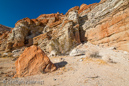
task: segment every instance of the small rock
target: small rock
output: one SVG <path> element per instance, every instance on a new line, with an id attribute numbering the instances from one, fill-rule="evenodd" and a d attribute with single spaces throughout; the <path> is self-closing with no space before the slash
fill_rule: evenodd
<path id="1" fill-rule="evenodd" d="M 103 55 L 102 60 L 106 61 L 110 61 L 110 57 L 108 56 L 104 56 Z"/>
<path id="2" fill-rule="evenodd" d="M 60 61 L 65 61 L 65 59 L 64 58 L 60 58 Z"/>
<path id="3" fill-rule="evenodd" d="M 78 56 L 85 55 L 85 52 L 87 51 L 77 49 L 73 49 L 70 53 L 69 55 L 72 56 Z"/>
<path id="4" fill-rule="evenodd" d="M 4 76 L 9 77 L 9 75 L 7 74 Z"/>
<path id="5" fill-rule="evenodd" d="M 81 59 L 85 57 L 80 57 L 80 59 Z"/>
<path id="6" fill-rule="evenodd" d="M 3 69 L 3 67 L 0 67 L 0 69 Z"/>
<path id="7" fill-rule="evenodd" d="M 7 78 L 2 79 L 5 80 L 7 80 Z"/>
<path id="8" fill-rule="evenodd" d="M 17 57 L 15 58 L 13 58 L 12 61 L 15 61 L 19 58 Z"/>
<path id="9" fill-rule="evenodd" d="M 2 57 L 3 55 L 3 57 L 8 56 L 8 53 L 3 53 Z"/>
<path id="10" fill-rule="evenodd" d="M 56 81 L 55 77 L 53 80 Z"/>
<path id="11" fill-rule="evenodd" d="M 81 62 L 84 60 L 82 59 L 78 60 Z"/>
<path id="12" fill-rule="evenodd" d="M 1 74 L 4 74 L 4 72 L 1 72 Z"/>
<path id="13" fill-rule="evenodd" d="M 108 49 L 112 50 L 116 50 L 116 47 L 111 47 Z"/>
<path id="14" fill-rule="evenodd" d="M 128 52 L 126 51 L 123 52 L 124 54 L 128 54 Z"/>
<path id="15" fill-rule="evenodd" d="M 16 49 L 18 50 L 13 50 L 12 53 L 16 53 L 20 52 L 20 49 Z"/>

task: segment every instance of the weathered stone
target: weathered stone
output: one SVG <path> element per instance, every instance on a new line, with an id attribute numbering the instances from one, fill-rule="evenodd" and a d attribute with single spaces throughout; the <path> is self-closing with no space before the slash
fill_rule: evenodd
<path id="1" fill-rule="evenodd" d="M 33 19 L 25 18 L 20 20 L 16 23 L 14 28 L 10 31 L 2 33 L 0 31 L 0 40 L 1 50 L 11 51 L 24 46 L 30 46 L 34 44 L 35 45 L 39 46 L 45 53 L 49 54 L 55 52 L 56 56 L 58 54 L 69 54 L 70 51 L 77 45 L 82 42 L 92 42 L 90 43 L 109 47 L 114 47 L 117 49 L 123 50 L 125 51 L 129 51 L 129 29 L 128 31 L 129 25 L 129 1 L 127 0 L 101 0 L 100 3 L 96 3 L 88 5 L 84 4 L 83 3 L 80 7 L 76 6 L 68 10 L 68 11 L 65 15 L 58 13 L 60 12 L 49 14 L 43 14 L 38 17 L 39 18 Z"/>
<path id="2" fill-rule="evenodd" d="M 86 51 L 84 51 L 77 49 L 73 49 L 70 53 L 69 55 L 72 56 L 76 56 L 85 55 Z"/>
<path id="3" fill-rule="evenodd" d="M 0 24 L 0 50 L 3 50 L 1 51 L 5 50 L 7 44 L 7 40 L 9 32 L 11 29 L 11 28 L 4 26 Z"/>
<path id="4" fill-rule="evenodd" d="M 56 66 L 52 63 L 45 53 L 38 47 L 34 45 L 30 47 L 25 49 L 24 51 L 20 56 L 15 63 L 17 73 L 16 71 L 16 73 L 14 77 L 23 77 L 37 74 L 45 72 L 51 72 L 55 70 L 56 70 Z"/>
<path id="5" fill-rule="evenodd" d="M 91 43 L 99 45 L 99 44 L 103 44 L 104 46 L 115 47 L 118 49 L 129 51 L 127 48 L 128 47 L 128 43 L 129 35 L 128 30 L 129 26 L 128 28 L 129 7 L 129 1 L 125 0 L 103 0 L 98 4 L 94 6 L 96 7 L 90 8 L 92 9 L 88 12 L 84 14 L 81 14 L 87 10 L 87 9 L 82 11 L 79 15 L 80 15 L 81 23 L 81 34 L 83 33 L 84 34 L 83 32 L 85 32 L 85 35 L 86 36 L 82 35 L 81 36 L 81 41 L 85 39 L 86 40 L 91 42 Z M 87 16 L 87 19 L 82 18 L 85 16 Z M 84 6 L 80 7 L 83 8 L 83 7 Z M 126 49 L 125 47 L 126 45 Z"/>

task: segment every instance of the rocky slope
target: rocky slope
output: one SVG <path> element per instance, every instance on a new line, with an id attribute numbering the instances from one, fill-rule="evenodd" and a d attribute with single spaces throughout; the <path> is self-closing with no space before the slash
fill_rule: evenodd
<path id="1" fill-rule="evenodd" d="M 43 14 L 38 17 L 39 18 L 33 19 L 25 18 L 21 20 L 18 21 L 15 25 L 15 26 L 10 32 L 6 38 L 5 38 L 1 40 L 6 40 L 1 43 L 2 48 L 1 50 L 8 52 L 15 50 L 20 49 L 23 47 L 27 47 L 32 45 L 36 45 L 40 47 L 43 51 L 51 56 L 54 55 L 67 55 L 74 47 L 83 42 L 90 42 L 93 44 L 105 46 L 110 47 L 112 46 L 116 48 L 116 49 L 120 49 L 125 51 L 129 51 L 129 43 L 128 45 L 129 39 L 129 31 L 128 33 L 129 25 L 128 27 L 129 21 L 129 1 L 127 0 L 101 0 L 100 3 L 96 3 L 88 5 L 84 4 L 83 4 L 79 7 L 80 6 L 76 6 L 68 10 L 68 11 L 64 16 L 61 12 L 61 14 L 58 12 L 54 14 Z"/>
<path id="2" fill-rule="evenodd" d="M 9 33 L 11 30 L 11 28 L 5 26 L 0 24 L 0 50 L 4 50 L 6 46 L 7 40 L 8 37 L 7 37 Z"/>
<path id="3" fill-rule="evenodd" d="M 106 46 L 112 46 L 122 50 L 129 51 L 129 33 L 128 28 L 129 30 L 129 1 L 127 0 L 104 0 L 106 1 L 102 1 L 98 4 L 95 4 L 95 6 L 93 6 L 81 12 L 80 15 L 82 17 L 87 17 L 87 20 L 86 20 L 82 18 L 83 22 L 84 21 L 82 26 L 82 30 L 87 31 L 84 33 L 87 40 L 94 44 Z"/>
<path id="4" fill-rule="evenodd" d="M 65 15 L 58 12 L 54 14 L 41 14 L 38 18 L 34 19 L 26 18 L 20 20 L 16 23 L 14 28 L 8 28 L 0 25 L 0 57 L 5 57 L 0 59 L 0 85 L 10 85 L 17 86 L 17 85 L 21 86 L 26 85 L 26 86 L 31 85 L 37 86 L 41 85 L 50 86 L 128 86 L 129 84 L 128 80 L 129 70 L 129 30 L 128 32 L 129 26 L 129 0 L 101 0 L 100 3 L 96 3 L 88 5 L 84 4 L 80 6 L 76 6 L 68 10 L 68 11 Z M 14 58 L 4 58 L 6 57 L 16 57 Z M 21 78 L 12 78 L 14 77 L 23 77 Z M 55 72 L 48 73 L 52 71 Z"/>

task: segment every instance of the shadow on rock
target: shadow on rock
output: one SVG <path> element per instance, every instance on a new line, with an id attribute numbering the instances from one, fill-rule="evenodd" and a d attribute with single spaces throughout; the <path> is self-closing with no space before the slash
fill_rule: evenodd
<path id="1" fill-rule="evenodd" d="M 62 61 L 58 63 L 54 63 L 54 64 L 57 68 L 57 69 L 65 66 L 67 63 L 66 61 Z"/>

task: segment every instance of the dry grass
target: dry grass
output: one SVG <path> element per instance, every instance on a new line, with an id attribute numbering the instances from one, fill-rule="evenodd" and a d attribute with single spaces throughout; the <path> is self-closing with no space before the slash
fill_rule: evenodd
<path id="1" fill-rule="evenodd" d="M 87 63 L 94 62 L 99 64 L 100 65 L 106 65 L 107 63 L 107 62 L 103 60 L 98 58 L 94 58 L 86 57 L 87 58 L 83 58 L 83 61 Z"/>

